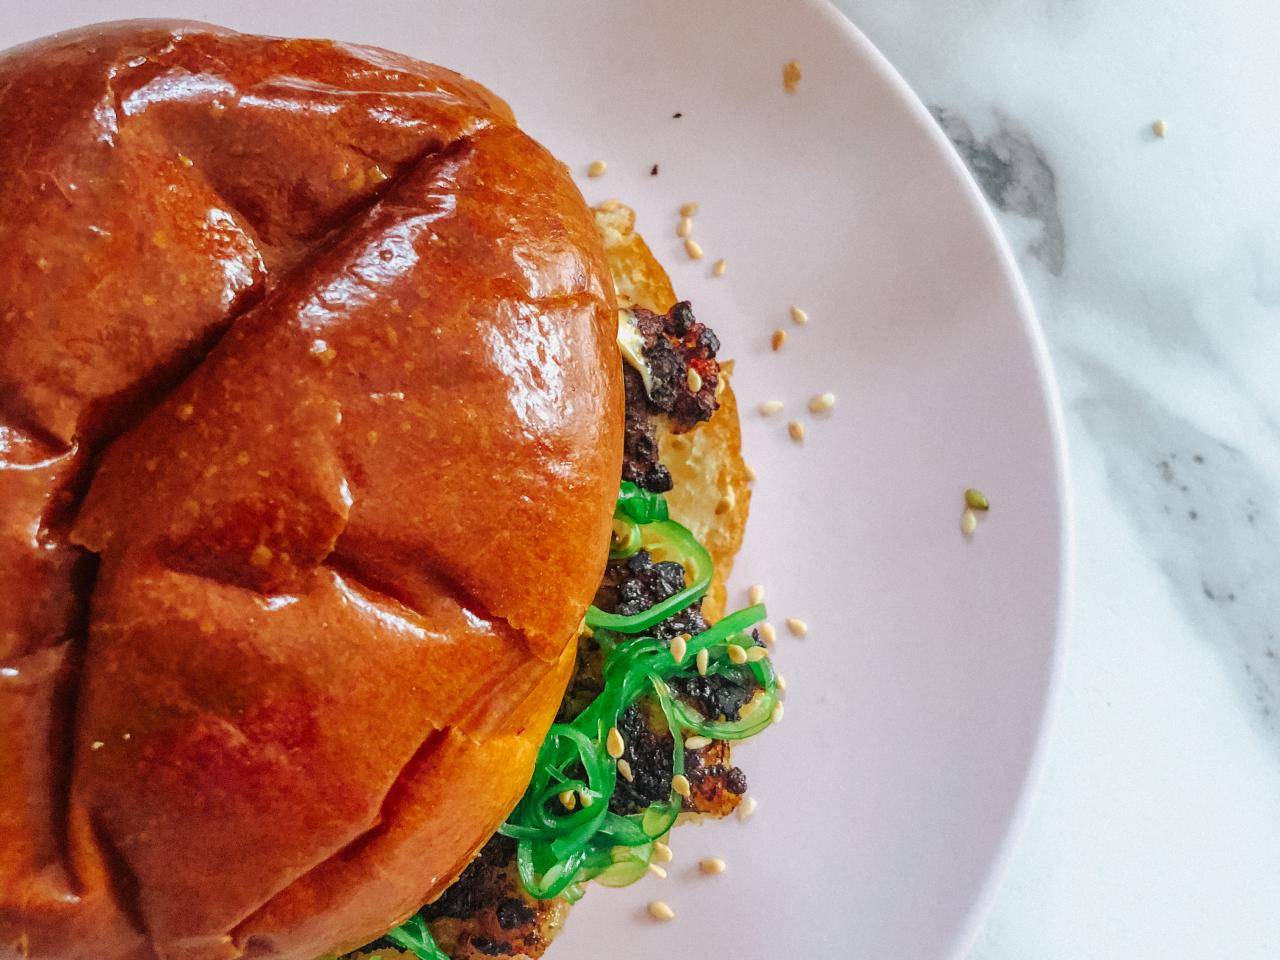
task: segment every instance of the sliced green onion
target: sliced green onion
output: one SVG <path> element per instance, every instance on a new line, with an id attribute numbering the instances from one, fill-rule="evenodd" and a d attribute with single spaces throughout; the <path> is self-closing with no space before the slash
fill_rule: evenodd
<path id="1" fill-rule="evenodd" d="M 605 629 L 628 634 L 640 633 L 667 619 L 704 596 L 710 585 L 714 572 L 711 557 L 688 529 L 673 521 L 664 520 L 648 522 L 643 533 L 645 545 L 677 557 L 686 570 L 687 587 L 672 596 L 637 614 L 627 615 L 608 613 L 593 605 L 587 610 L 586 623 L 594 629 Z"/>
<path id="2" fill-rule="evenodd" d="M 663 521 L 669 518 L 667 503 L 662 495 L 647 491 L 628 481 L 623 481 L 620 486 L 620 490 L 615 512 L 623 514 L 635 522 L 645 524 L 657 521 Z"/>
<path id="3" fill-rule="evenodd" d="M 388 932 L 386 937 L 405 949 L 410 951 L 421 960 L 451 960 L 448 956 L 438 947 L 422 915 L 415 915 L 402 925 Z"/>

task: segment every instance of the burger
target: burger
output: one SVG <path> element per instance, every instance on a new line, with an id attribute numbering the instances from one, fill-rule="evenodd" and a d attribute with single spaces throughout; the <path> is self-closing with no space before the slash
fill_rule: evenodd
<path id="1" fill-rule="evenodd" d="M 129 21 L 62 33 L 0 54 L 0 749 L 0 959 L 69 960 L 540 957 L 587 885 L 625 885 L 650 870 L 678 819 L 729 813 L 747 790 L 729 748 L 778 716 L 778 684 L 757 632 L 762 606 L 726 614 L 724 581 L 741 541 L 750 497 L 733 395 L 718 339 L 677 296 L 620 202 L 589 209 L 565 167 L 519 128 L 503 100 L 454 72 L 387 51 L 332 42 L 257 37 L 196 23 Z"/>

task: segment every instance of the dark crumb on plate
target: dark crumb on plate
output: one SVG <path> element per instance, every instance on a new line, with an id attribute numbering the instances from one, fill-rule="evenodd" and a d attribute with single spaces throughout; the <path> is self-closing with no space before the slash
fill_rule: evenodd
<path id="1" fill-rule="evenodd" d="M 651 176 L 657 176 L 659 172 L 659 166 L 656 162 L 651 168 L 650 173 Z"/>
<path id="2" fill-rule="evenodd" d="M 677 112 L 673 114 L 673 119 L 678 119 L 682 117 L 683 113 L 681 112 Z"/>

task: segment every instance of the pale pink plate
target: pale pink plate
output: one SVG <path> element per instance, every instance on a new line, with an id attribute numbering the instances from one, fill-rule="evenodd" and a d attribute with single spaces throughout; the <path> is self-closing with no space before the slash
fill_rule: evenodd
<path id="1" fill-rule="evenodd" d="M 512 103 L 524 126 L 574 168 L 589 199 L 624 198 L 678 286 L 737 359 L 749 460 L 759 472 L 748 539 L 735 584 L 763 583 L 780 636 L 776 660 L 790 683 L 784 724 L 739 753 L 760 806 L 753 820 L 681 829 L 670 879 L 648 878 L 627 891 L 593 890 L 551 954 L 558 960 L 636 960 L 677 955 L 914 960 L 957 957 L 967 948 L 1002 871 L 1038 761 L 1060 655 L 1069 563 L 1062 432 L 1042 338 L 1017 272 L 978 191 L 922 106 L 871 44 L 825 2 L 538 2 L 531 0 L 271 3 L 266 0 L 50 0 L 12 6 L 0 23 L 0 46 L 105 17 L 186 16 L 262 32 L 333 37 L 388 46 L 454 67 L 492 86 Z M 681 202 L 700 203 L 695 234 L 708 259 L 691 263 L 674 231 Z M 993 505 L 971 540 L 959 531 L 964 489 L 982 487 Z M 806 411 L 807 399 L 826 390 L 838 397 L 835 409 L 821 418 Z M 794 57 L 804 73 L 795 95 L 782 91 L 782 66 Z M 675 907 L 676 921 L 659 925 L 643 909 L 655 897 Z M 702 877 L 695 864 L 709 854 L 727 860 L 724 876 Z M 794 639 L 781 625 L 790 616 L 808 621 L 809 637 Z M 766 420 L 755 406 L 773 398 L 786 402 L 784 413 Z M 609 163 L 605 176 L 587 180 L 585 166 L 597 157 Z M 792 417 L 808 429 L 803 446 L 787 438 Z M 780 327 L 790 334 L 781 352 L 770 351 L 770 333 Z M 793 326 L 790 305 L 808 310 L 810 324 Z M 711 263 L 726 258 L 726 276 L 712 278 Z"/>

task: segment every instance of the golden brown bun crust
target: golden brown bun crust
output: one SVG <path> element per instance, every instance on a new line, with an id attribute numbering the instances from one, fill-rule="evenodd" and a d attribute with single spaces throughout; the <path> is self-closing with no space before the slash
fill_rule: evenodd
<path id="1" fill-rule="evenodd" d="M 604 565 L 621 456 L 622 401 L 611 282 L 590 214 L 564 168 L 518 129 L 500 99 L 451 72 L 379 50 L 241 35 L 209 26 L 148 21 L 86 28 L 0 55 L 0 609 L 0 958 L 223 960 L 243 956 L 306 960 L 366 943 L 431 898 L 459 872 L 519 797 L 574 662 L 570 643 Z"/>
<path id="2" fill-rule="evenodd" d="M 670 469 L 674 485 L 667 498 L 672 517 L 690 529 L 712 555 L 716 575 L 702 609 L 711 622 L 722 617 L 726 607 L 726 583 L 744 536 L 751 494 L 746 466 L 741 454 L 741 428 L 736 398 L 731 385 L 733 362 L 721 363 L 719 407 L 711 420 L 682 435 L 674 433 L 663 419 L 658 432 L 661 462 Z M 595 209 L 596 221 L 604 244 L 620 305 L 633 305 L 664 314 L 677 300 L 670 279 L 636 229 L 634 211 L 616 202 Z"/>

